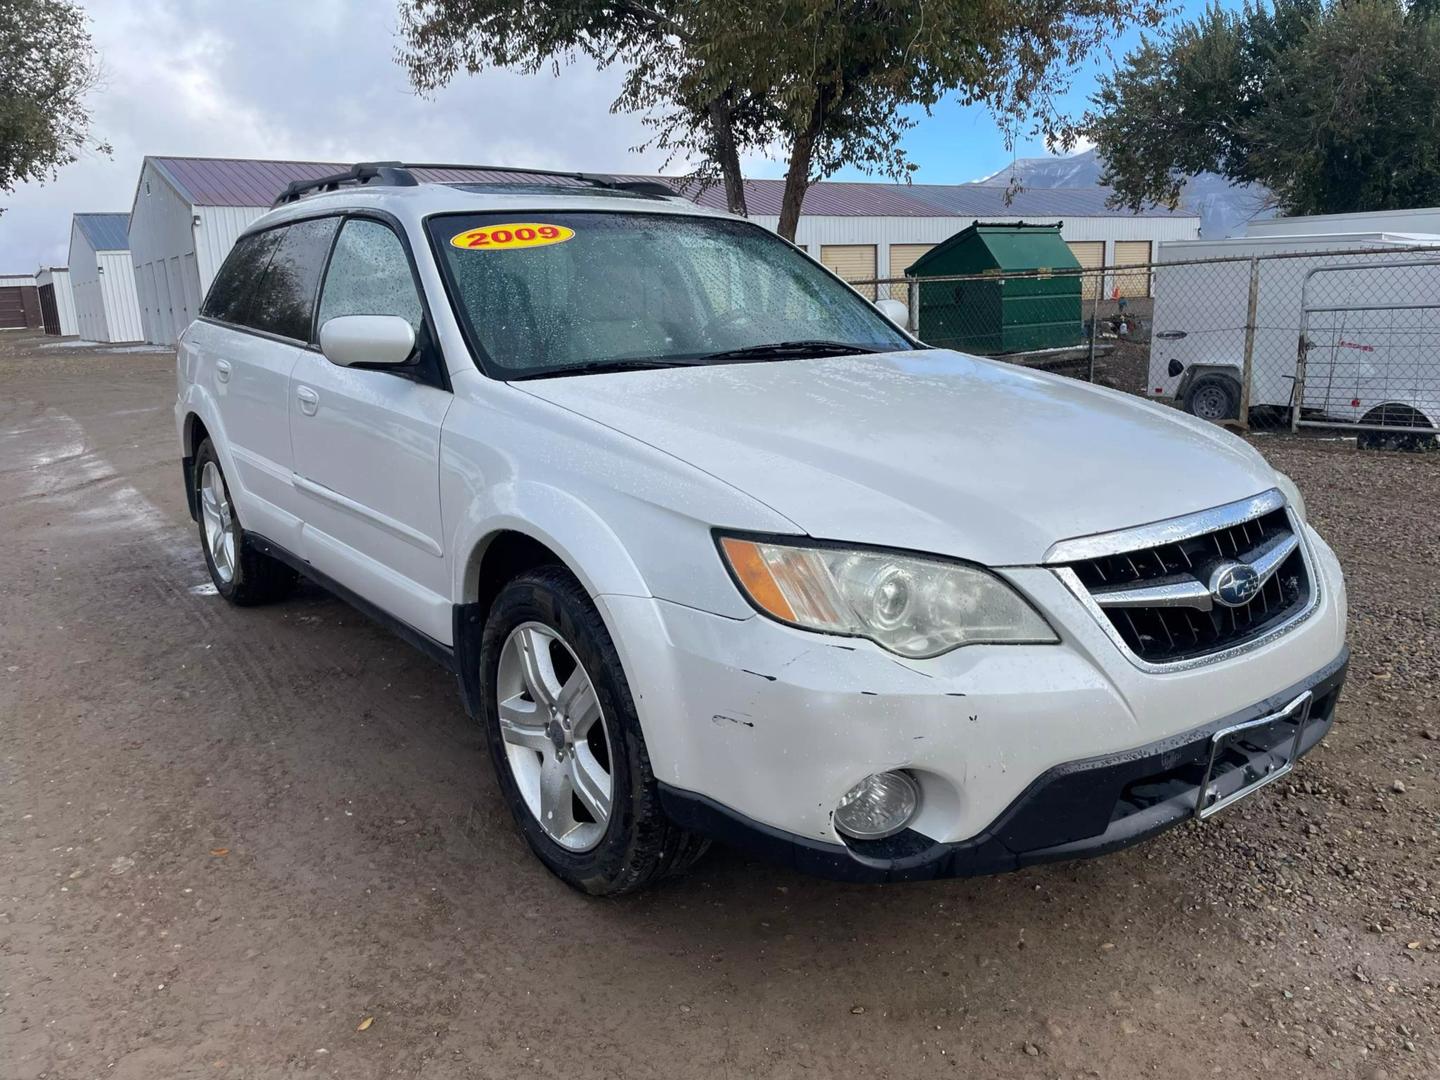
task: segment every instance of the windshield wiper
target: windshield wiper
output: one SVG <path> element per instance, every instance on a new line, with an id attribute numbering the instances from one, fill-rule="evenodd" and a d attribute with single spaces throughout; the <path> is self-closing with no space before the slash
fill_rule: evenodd
<path id="1" fill-rule="evenodd" d="M 587 361 L 565 366 L 518 374 L 514 378 L 520 380 L 561 377 L 574 375 L 639 370 L 658 369 L 701 365 L 704 361 L 691 358 L 655 358 L 623 358 Z"/>
<path id="2" fill-rule="evenodd" d="M 567 366 L 517 374 L 514 380 L 523 380 L 564 377 L 575 375 L 707 365 L 735 361 L 799 358 L 810 358 L 874 353 L 881 351 L 871 346 L 828 340 L 796 340 L 762 344 L 707 354 L 664 357 L 632 357 L 586 361 Z"/>
<path id="3" fill-rule="evenodd" d="M 733 361 L 795 358 L 812 358 L 874 353 L 880 351 L 871 346 L 828 340 L 796 340 L 755 345 L 708 354 L 698 358 L 699 362 L 706 363 Z"/>

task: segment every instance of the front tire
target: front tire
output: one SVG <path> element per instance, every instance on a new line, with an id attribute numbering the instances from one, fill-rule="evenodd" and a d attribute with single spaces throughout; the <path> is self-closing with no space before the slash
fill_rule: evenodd
<path id="1" fill-rule="evenodd" d="M 205 438 L 197 449 L 191 481 L 194 486 L 201 544 L 212 581 L 221 596 L 237 606 L 254 606 L 282 598 L 294 588 L 298 575 L 290 567 L 257 551 L 248 543 L 235 511 L 221 463 L 209 438 Z"/>
<path id="2" fill-rule="evenodd" d="M 525 572 L 504 587 L 493 604 L 482 637 L 479 657 L 485 732 L 501 792 L 532 850 L 553 873 L 575 888 L 594 896 L 628 893 L 690 867 L 709 845 L 666 819 L 629 688 L 608 631 L 580 584 L 561 566 L 547 566 Z"/>

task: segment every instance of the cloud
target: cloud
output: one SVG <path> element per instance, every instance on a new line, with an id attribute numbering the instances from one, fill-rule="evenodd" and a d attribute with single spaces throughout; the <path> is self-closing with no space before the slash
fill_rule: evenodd
<path id="1" fill-rule="evenodd" d="M 113 160 L 91 155 L 64 170 L 55 184 L 27 185 L 0 199 L 0 272 L 22 272 L 67 261 L 71 213 L 130 209 L 142 159 L 146 154 L 350 160 L 395 159 L 471 162 L 634 172 L 659 170 L 663 154 L 630 152 L 648 136 L 638 116 L 613 115 L 609 108 L 618 91 L 619 74 L 581 61 L 563 66 L 559 76 L 495 71 L 460 79 L 428 101 L 414 95 L 394 58 L 398 17 L 392 0 L 106 0 L 89 4 L 93 37 L 102 57 L 106 79 L 92 100 L 95 135 L 114 145 Z"/>

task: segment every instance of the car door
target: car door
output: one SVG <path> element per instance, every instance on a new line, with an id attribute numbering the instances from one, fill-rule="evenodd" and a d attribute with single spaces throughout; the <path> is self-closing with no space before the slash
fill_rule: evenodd
<path id="1" fill-rule="evenodd" d="M 189 353 L 194 375 L 212 397 L 219 415 L 220 431 L 212 431 L 222 455 L 227 455 L 227 479 L 240 521 L 245 528 L 287 547 L 299 542 L 299 521 L 296 511 L 288 417 L 290 371 L 309 339 L 308 327 L 296 341 L 261 329 L 268 305 L 262 299 L 270 263 L 288 234 L 285 226 L 240 237 L 222 267 L 206 299 L 201 320 L 186 334 L 183 350 Z"/>
<path id="2" fill-rule="evenodd" d="M 413 363 L 402 368 L 370 369 L 333 365 L 317 350 L 303 356 L 291 372 L 290 421 L 295 486 L 303 511 L 303 556 L 318 569 L 384 611 L 444 644 L 452 641 L 451 612 L 439 496 L 439 457 L 442 422 L 452 402 L 407 246 L 391 223 L 373 217 L 356 216 L 345 219 L 334 246 L 320 295 L 316 332 L 330 319 L 346 315 L 399 315 L 416 328 L 417 352 Z"/>

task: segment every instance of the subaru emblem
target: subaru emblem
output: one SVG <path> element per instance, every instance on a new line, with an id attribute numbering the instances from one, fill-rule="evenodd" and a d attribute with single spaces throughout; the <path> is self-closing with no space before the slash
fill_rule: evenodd
<path id="1" fill-rule="evenodd" d="M 1226 607 L 1233 608 L 1241 607 L 1250 602 L 1260 589 L 1262 582 L 1254 568 L 1246 564 L 1231 562 L 1218 566 L 1210 577 L 1209 590 L 1214 601 Z"/>

